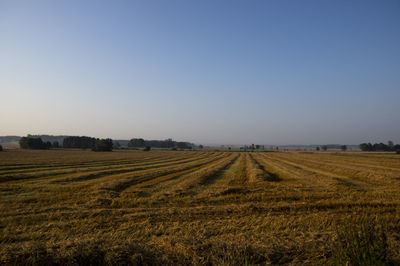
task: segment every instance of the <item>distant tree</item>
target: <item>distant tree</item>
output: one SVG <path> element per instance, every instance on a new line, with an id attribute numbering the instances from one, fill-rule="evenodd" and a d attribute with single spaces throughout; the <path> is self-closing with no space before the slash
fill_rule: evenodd
<path id="1" fill-rule="evenodd" d="M 231 149 L 231 147 L 228 147 L 229 152 Z"/>
<path id="2" fill-rule="evenodd" d="M 128 147 L 144 147 L 145 145 L 145 140 L 141 138 L 135 138 L 131 139 L 128 143 Z"/>
<path id="3" fill-rule="evenodd" d="M 320 147 L 318 145 L 316 148 L 316 151 L 320 151 Z"/>
<path id="4" fill-rule="evenodd" d="M 342 151 L 346 151 L 347 150 L 347 146 L 345 145 L 341 145 L 341 149 Z"/>
<path id="5" fill-rule="evenodd" d="M 66 148 L 89 149 L 93 149 L 95 146 L 98 140 L 98 139 L 90 137 L 84 136 L 71 136 L 69 137 L 64 138 L 63 143 L 63 147 Z"/>
<path id="6" fill-rule="evenodd" d="M 199 149 L 203 149 L 203 145 L 200 144 L 198 147 Z"/>
<path id="7" fill-rule="evenodd" d="M 151 150 L 151 146 L 145 146 L 143 150 L 144 151 L 150 151 Z"/>
<path id="8" fill-rule="evenodd" d="M 388 145 L 387 145 L 383 143 L 376 143 L 372 145 L 371 143 L 363 143 L 359 145 L 360 149 L 363 151 L 397 151 L 400 146 L 399 144 L 393 145 L 395 144 L 391 141 L 388 141 Z"/>
<path id="9" fill-rule="evenodd" d="M 54 141 L 52 144 L 52 148 L 59 148 L 59 142 L 58 141 Z"/>
<path id="10" fill-rule="evenodd" d="M 374 150 L 377 151 L 387 151 L 389 150 L 387 145 L 383 143 L 375 143 L 373 146 Z"/>
<path id="11" fill-rule="evenodd" d="M 25 149 L 46 149 L 50 148 L 51 144 L 50 142 L 46 143 L 48 142 L 43 142 L 41 138 L 23 137 L 19 140 L 19 142 L 20 148 Z M 50 146 L 49 144 L 50 143 Z"/>
<path id="12" fill-rule="evenodd" d="M 173 139 L 159 140 L 146 140 L 139 138 L 134 138 L 134 139 L 129 140 L 128 147 L 135 147 L 137 148 L 142 147 L 149 146 L 157 148 L 167 148 L 169 149 L 175 147 L 181 149 L 192 149 L 193 145 L 192 143 L 186 142 L 178 142 L 171 140 Z"/>
<path id="13" fill-rule="evenodd" d="M 367 143 L 363 143 L 359 145 L 359 148 L 363 151 L 369 151 L 370 149 L 369 150 L 369 145 Z"/>
<path id="14" fill-rule="evenodd" d="M 3 148 L 1 144 L 0 147 L 0 151 L 3 151 Z"/>
<path id="15" fill-rule="evenodd" d="M 375 149 L 375 147 L 370 143 L 366 144 L 368 145 L 368 150 L 370 151 L 374 151 Z"/>
<path id="16" fill-rule="evenodd" d="M 254 150 L 255 149 L 255 145 L 253 144 L 251 144 L 251 150 Z"/>
<path id="17" fill-rule="evenodd" d="M 397 154 L 400 154 L 400 144 L 395 144 L 397 145 L 393 145 L 395 146 L 393 147 Z"/>
<path id="18" fill-rule="evenodd" d="M 176 142 L 176 144 L 177 148 L 182 149 L 186 149 L 190 147 L 188 147 L 186 142 Z"/>
<path id="19" fill-rule="evenodd" d="M 328 147 L 327 145 L 322 145 L 321 147 L 323 151 L 327 151 Z"/>
<path id="20" fill-rule="evenodd" d="M 260 149 L 260 145 L 257 144 L 256 147 L 257 150 Z"/>
<path id="21" fill-rule="evenodd" d="M 96 144 L 95 145 L 92 149 L 94 151 L 112 151 L 113 145 L 112 139 L 108 138 L 106 139 L 101 139 L 97 140 Z"/>

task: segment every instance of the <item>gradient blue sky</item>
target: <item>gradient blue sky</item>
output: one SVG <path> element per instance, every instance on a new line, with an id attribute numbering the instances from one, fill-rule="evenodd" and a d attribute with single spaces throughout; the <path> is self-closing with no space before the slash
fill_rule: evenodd
<path id="1" fill-rule="evenodd" d="M 201 143 L 239 144 L 248 143 L 273 144 L 318 144 L 331 143 L 356 144 L 367 141 L 400 141 L 400 1 L 137 1 L 4 1 L 0 2 L 0 135 L 51 134 L 86 135 L 98 137 L 162 139 L 170 138 Z"/>

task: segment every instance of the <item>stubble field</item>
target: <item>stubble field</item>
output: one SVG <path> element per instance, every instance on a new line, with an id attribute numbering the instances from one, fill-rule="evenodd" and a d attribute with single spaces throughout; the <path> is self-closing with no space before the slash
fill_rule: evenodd
<path id="1" fill-rule="evenodd" d="M 109 264 L 228 264 L 232 265 L 255 264 L 328 264 L 346 262 L 346 245 L 354 239 L 346 237 L 363 232 L 362 237 L 372 237 L 371 243 L 384 243 L 376 250 L 384 252 L 384 262 L 400 263 L 400 156 L 393 154 L 368 153 L 290 152 L 134 151 L 115 151 L 108 153 L 74 150 L 10 150 L 0 153 L 0 264 Z"/>

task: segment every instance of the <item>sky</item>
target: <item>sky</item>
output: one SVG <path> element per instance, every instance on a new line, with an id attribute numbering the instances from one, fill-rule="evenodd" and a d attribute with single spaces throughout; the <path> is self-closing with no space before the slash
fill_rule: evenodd
<path id="1" fill-rule="evenodd" d="M 325 0 L 305 1 L 221 1 L 123 1 L 21 1 L 1 0 L 0 5 L 0 135 L 52 134 L 57 135 L 83 135 L 121 139 L 140 137 L 147 139 L 172 139 L 200 144 L 269 144 L 273 145 L 296 144 L 357 144 L 363 142 L 400 142 L 400 1 L 329 1 Z"/>

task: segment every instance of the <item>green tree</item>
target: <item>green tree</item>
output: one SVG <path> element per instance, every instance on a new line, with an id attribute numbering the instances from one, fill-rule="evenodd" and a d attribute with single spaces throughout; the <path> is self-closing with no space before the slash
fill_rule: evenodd
<path id="1" fill-rule="evenodd" d="M 341 149 L 342 151 L 346 151 L 347 150 L 347 146 L 345 145 L 341 145 Z"/>
<path id="2" fill-rule="evenodd" d="M 376 143 L 373 145 L 373 149 L 376 151 L 388 151 L 388 146 L 386 144 L 382 143 Z"/>
<path id="3" fill-rule="evenodd" d="M 327 151 L 328 147 L 327 145 L 322 145 L 321 147 L 323 151 Z"/>
<path id="4" fill-rule="evenodd" d="M 320 151 L 320 147 L 318 145 L 316 148 L 316 151 Z"/>
<path id="5" fill-rule="evenodd" d="M 146 143 L 144 139 L 140 138 L 135 138 L 131 139 L 128 143 L 128 147 L 144 147 Z"/>
<path id="6" fill-rule="evenodd" d="M 50 142 L 43 142 L 41 138 L 23 137 L 19 140 L 19 142 L 20 148 L 25 149 L 46 149 L 50 148 L 51 144 Z"/>
<path id="7" fill-rule="evenodd" d="M 94 151 L 112 151 L 113 145 L 112 139 L 106 138 L 108 139 L 101 139 L 97 140 L 97 141 L 94 148 L 91 149 Z"/>
<path id="8" fill-rule="evenodd" d="M 367 143 L 363 143 L 359 145 L 359 148 L 363 151 L 370 151 L 370 147 Z"/>
<path id="9" fill-rule="evenodd" d="M 394 149 L 398 155 L 399 153 L 400 155 L 400 144 L 396 144 L 395 146 L 394 144 Z"/>
<path id="10" fill-rule="evenodd" d="M 59 142 L 58 141 L 54 141 L 52 144 L 52 148 L 59 148 Z"/>
<path id="11" fill-rule="evenodd" d="M 95 146 L 98 139 L 90 137 L 84 136 L 72 136 L 64 138 L 63 143 L 63 147 L 66 148 L 89 149 L 93 149 Z"/>

